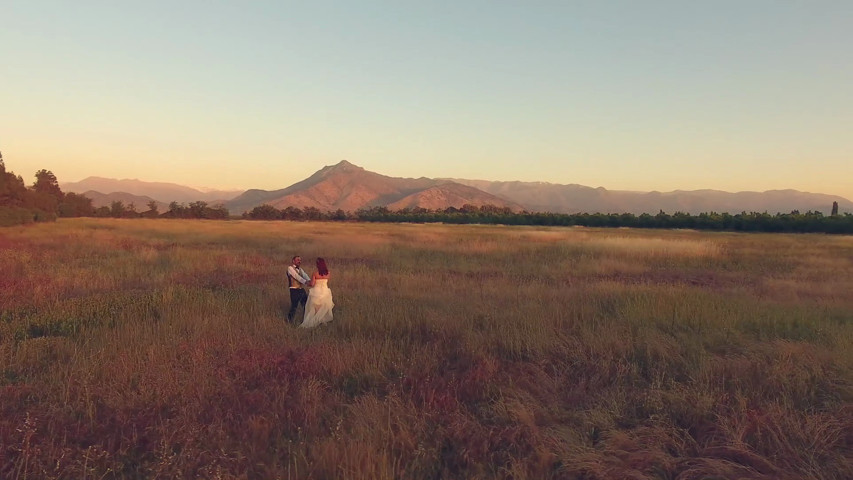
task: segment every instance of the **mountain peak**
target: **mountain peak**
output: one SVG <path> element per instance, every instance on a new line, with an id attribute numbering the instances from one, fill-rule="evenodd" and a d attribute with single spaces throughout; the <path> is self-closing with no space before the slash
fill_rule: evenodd
<path id="1" fill-rule="evenodd" d="M 331 166 L 331 169 L 348 171 L 353 170 L 357 170 L 361 171 L 365 169 L 364 168 L 357 166 L 346 160 L 341 160 L 338 164 Z"/>
<path id="2" fill-rule="evenodd" d="M 360 172 L 364 172 L 366 169 L 353 164 L 346 160 L 341 160 L 340 162 L 334 165 L 326 166 L 317 172 L 321 177 L 325 177 L 331 174 L 351 173 Z"/>

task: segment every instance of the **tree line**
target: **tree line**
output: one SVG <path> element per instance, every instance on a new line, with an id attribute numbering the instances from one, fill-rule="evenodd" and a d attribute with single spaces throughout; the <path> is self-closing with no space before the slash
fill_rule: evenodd
<path id="1" fill-rule="evenodd" d="M 201 201 L 192 202 L 188 204 L 173 202 L 169 203 L 169 209 L 165 212 L 160 212 L 156 201 L 151 201 L 146 204 L 148 210 L 140 211 L 133 202 L 126 204 L 120 200 L 113 200 L 109 206 L 102 206 L 95 209 L 91 216 L 99 217 L 124 218 L 174 218 L 197 219 L 229 219 L 229 211 L 222 205 L 209 206 L 207 202 Z"/>
<path id="2" fill-rule="evenodd" d="M 110 206 L 94 207 L 92 199 L 80 194 L 62 192 L 56 177 L 51 171 L 43 169 L 36 172 L 33 185 L 27 186 L 21 176 L 7 170 L 0 152 L 0 226 L 7 226 L 45 221 L 54 221 L 59 217 L 167 218 L 188 218 L 227 219 L 230 213 L 222 206 L 210 206 L 204 201 L 193 202 L 188 205 L 171 202 L 168 211 L 160 213 L 156 202 L 152 201 L 147 204 L 148 210 L 139 211 L 133 203 L 125 204 L 121 201 L 113 201 Z"/>
<path id="3" fill-rule="evenodd" d="M 269 205 L 261 205 L 243 214 L 243 218 L 255 220 L 281 220 L 302 221 L 313 220 L 336 221 L 472 224 L 530 225 L 541 226 L 629 227 L 636 228 L 676 228 L 721 231 L 853 234 L 853 217 L 850 213 L 826 215 L 819 211 L 781 213 L 771 214 L 764 212 L 744 212 L 736 214 L 711 212 L 694 215 L 682 212 L 635 215 L 631 213 L 580 213 L 568 214 L 545 212 L 514 212 L 508 208 L 489 205 L 481 206 L 465 205 L 460 208 L 450 207 L 439 210 L 419 208 L 392 211 L 385 207 L 377 206 L 352 212 L 341 211 L 325 212 L 313 207 L 299 208 L 291 206 L 281 210 Z"/>
<path id="4" fill-rule="evenodd" d="M 0 152 L 0 226 L 29 223 L 37 221 L 51 221 L 60 216 L 67 217 L 89 215 L 92 211 L 92 200 L 84 196 L 72 193 L 63 193 L 54 174 L 47 170 L 42 169 L 35 173 L 36 181 L 27 188 L 22 177 L 6 170 L 5 164 Z"/>

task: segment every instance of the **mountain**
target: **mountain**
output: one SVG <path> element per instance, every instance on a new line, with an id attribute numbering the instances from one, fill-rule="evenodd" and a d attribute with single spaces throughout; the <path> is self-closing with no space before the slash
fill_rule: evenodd
<path id="1" fill-rule="evenodd" d="M 470 186 L 454 183 L 447 183 L 434 186 L 409 195 L 386 206 L 391 210 L 423 208 L 433 210 L 445 209 L 449 207 L 461 208 L 465 204 L 479 207 L 486 205 L 492 205 L 509 208 L 514 211 L 520 211 L 524 210 L 523 206 L 499 198 Z"/>
<path id="2" fill-rule="evenodd" d="M 853 202 L 840 196 L 789 190 L 774 190 L 762 192 L 727 192 L 715 190 L 704 190 L 661 192 L 645 192 L 610 190 L 574 184 L 558 184 L 543 182 L 493 181 L 444 178 L 397 178 L 370 172 L 345 160 L 335 165 L 324 167 L 309 177 L 288 187 L 272 191 L 256 189 L 248 190 L 238 195 L 236 191 L 203 191 L 175 184 L 90 177 L 80 182 L 60 184 L 64 191 L 84 194 L 92 198 L 94 206 L 109 205 L 115 200 L 134 204 L 139 211 L 147 209 L 147 203 L 154 198 L 161 211 L 166 211 L 170 202 L 186 203 L 204 201 L 212 204 L 223 203 L 231 214 L 240 214 L 262 204 L 268 204 L 280 209 L 290 206 L 301 208 L 312 207 L 324 211 L 350 211 L 377 206 L 384 206 L 392 210 L 422 208 L 437 210 L 469 204 L 474 206 L 491 205 L 512 210 L 545 211 L 560 213 L 657 213 L 661 210 L 668 213 L 683 212 L 693 214 L 705 212 L 730 213 L 750 212 L 787 213 L 796 210 L 803 212 L 811 210 L 829 214 L 833 203 L 838 202 L 840 213 L 853 213 Z"/>
<path id="3" fill-rule="evenodd" d="M 705 190 L 661 192 L 643 192 L 608 190 L 601 187 L 595 188 L 574 184 L 565 185 L 542 182 L 524 182 L 514 181 L 506 182 L 447 178 L 442 179 L 470 186 L 489 193 L 508 201 L 516 202 L 531 211 L 548 211 L 558 213 L 598 212 L 611 213 L 655 214 L 662 210 L 668 213 L 682 212 L 696 214 L 704 212 L 731 213 L 749 212 L 788 213 L 794 210 L 805 212 L 810 210 L 830 213 L 833 202 L 838 202 L 840 212 L 853 212 L 853 202 L 839 196 L 790 190 L 774 190 L 762 192 L 727 192 L 715 190 Z"/>
<path id="4" fill-rule="evenodd" d="M 126 192 L 114 192 L 106 194 L 92 190 L 81 193 L 86 197 L 90 198 L 94 207 L 98 208 L 103 206 L 110 207 L 114 201 L 121 201 L 125 207 L 133 204 L 137 212 L 143 212 L 149 210 L 148 205 L 152 200 L 156 202 L 159 212 L 164 212 L 168 211 L 168 204 L 163 202 L 159 202 L 147 196 L 134 195 Z"/>
<path id="5" fill-rule="evenodd" d="M 66 192 L 83 193 L 89 191 L 104 192 L 121 192 L 139 196 L 145 196 L 167 204 L 173 201 L 181 203 L 189 203 L 197 201 L 204 201 L 208 203 L 222 203 L 239 195 L 243 191 L 211 190 L 203 191 L 185 186 L 171 183 L 147 182 L 134 179 L 124 179 L 120 180 L 93 176 L 77 182 L 61 183 L 60 188 Z"/>
<path id="6" fill-rule="evenodd" d="M 400 205 L 412 208 L 420 207 L 433 209 L 460 206 L 466 203 L 477 205 L 492 204 L 496 206 L 522 209 L 519 205 L 473 188 L 445 180 L 438 180 L 422 177 L 418 179 L 391 177 L 368 171 L 344 160 L 335 165 L 324 167 L 306 179 L 283 189 L 273 191 L 249 190 L 224 204 L 232 214 L 238 214 L 265 203 L 280 209 L 290 206 L 299 208 L 312 207 L 325 211 L 345 210 L 350 211 L 377 206 L 387 206 Z"/>

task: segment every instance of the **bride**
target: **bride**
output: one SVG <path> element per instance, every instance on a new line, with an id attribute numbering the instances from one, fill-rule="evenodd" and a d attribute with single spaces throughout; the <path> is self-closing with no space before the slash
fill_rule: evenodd
<path id="1" fill-rule="evenodd" d="M 304 320 L 299 327 L 310 328 L 331 321 L 333 317 L 332 309 L 334 305 L 331 291 L 328 286 L 328 281 L 330 273 L 323 258 L 317 257 L 316 264 L 317 268 L 308 284 L 310 288 L 307 301 L 305 307 Z"/>

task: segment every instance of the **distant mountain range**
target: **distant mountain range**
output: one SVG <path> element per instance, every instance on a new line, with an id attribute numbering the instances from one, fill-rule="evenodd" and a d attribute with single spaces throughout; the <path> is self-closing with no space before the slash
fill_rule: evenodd
<path id="1" fill-rule="evenodd" d="M 158 202 L 161 211 L 167 210 L 170 202 L 186 203 L 204 201 L 213 204 L 223 203 L 231 214 L 241 214 L 265 203 L 281 209 L 291 206 L 301 208 L 312 207 L 325 211 L 350 211 L 382 205 L 392 210 L 422 208 L 436 210 L 451 207 L 493 205 L 517 211 L 548 211 L 556 213 L 657 213 L 661 210 L 668 213 L 683 212 L 693 214 L 705 212 L 731 213 L 750 212 L 787 213 L 794 210 L 830 213 L 833 202 L 838 202 L 840 212 L 853 212 L 853 202 L 840 196 L 787 190 L 775 190 L 763 192 L 728 192 L 713 190 L 658 192 L 641 192 L 610 190 L 573 184 L 566 185 L 541 182 L 503 182 L 446 178 L 397 178 L 370 172 L 345 160 L 335 165 L 324 167 L 306 179 L 279 190 L 203 191 L 175 184 L 90 177 L 80 182 L 61 184 L 63 190 L 88 195 L 96 206 L 108 205 L 114 200 L 120 200 L 126 205 L 133 202 L 141 212 L 152 199 Z"/>
<path id="2" fill-rule="evenodd" d="M 751 212 L 786 213 L 796 210 L 803 212 L 811 210 L 830 214 L 834 200 L 838 202 L 840 211 L 853 212 L 853 202 L 839 196 L 790 190 L 773 190 L 762 192 L 747 191 L 734 193 L 716 190 L 704 190 L 661 192 L 642 192 L 611 190 L 572 184 L 566 185 L 537 182 L 496 182 L 476 180 L 448 179 L 455 182 L 471 186 L 505 199 L 511 199 L 531 211 L 548 211 L 558 213 L 577 213 L 584 212 L 654 214 L 662 210 L 668 213 L 681 212 L 695 214 L 706 212 L 729 213 Z"/>
<path id="3" fill-rule="evenodd" d="M 176 201 L 180 203 L 188 203 L 198 201 L 204 201 L 210 204 L 221 203 L 233 198 L 243 192 L 242 190 L 229 191 L 217 190 L 204 191 L 173 183 L 147 182 L 135 179 L 114 179 L 92 176 L 78 182 L 61 183 L 60 187 L 63 191 L 83 194 L 91 191 L 98 192 L 106 196 L 122 193 L 147 197 L 166 204 Z"/>

